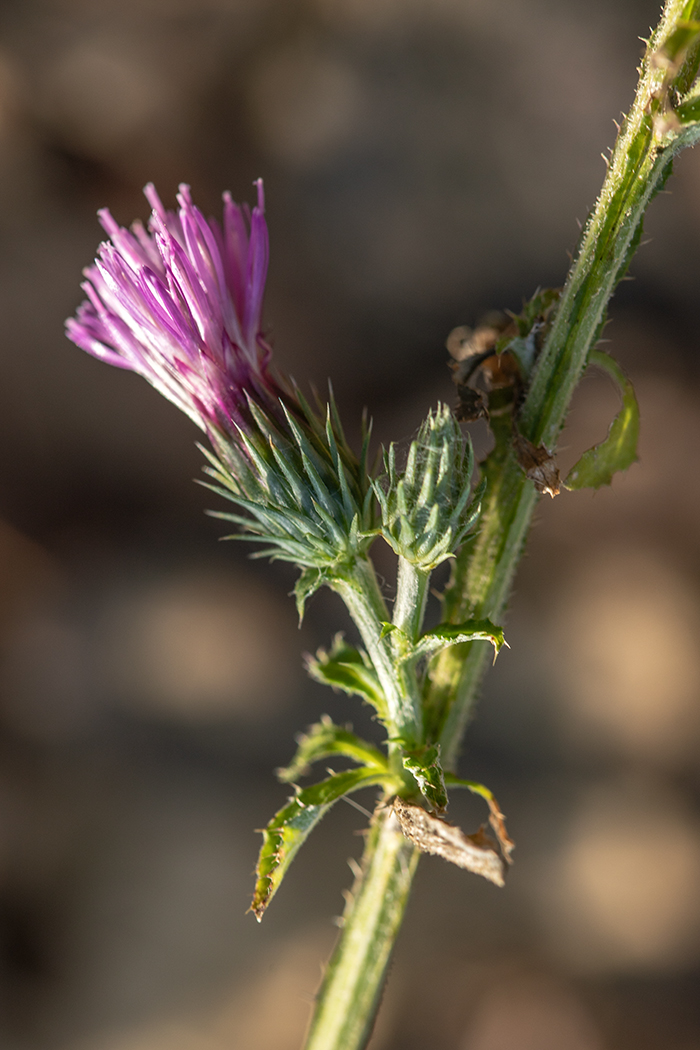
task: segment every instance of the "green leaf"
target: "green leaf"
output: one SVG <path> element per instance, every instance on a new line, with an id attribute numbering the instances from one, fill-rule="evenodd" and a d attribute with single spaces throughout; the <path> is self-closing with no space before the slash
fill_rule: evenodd
<path id="1" fill-rule="evenodd" d="M 310 676 L 315 680 L 341 690 L 350 695 L 359 695 L 373 705 L 381 718 L 385 719 L 387 715 L 386 701 L 376 673 L 367 656 L 345 642 L 342 634 L 337 634 L 330 652 L 319 649 L 315 658 L 307 658 L 307 669 Z"/>
<path id="2" fill-rule="evenodd" d="M 342 755 L 368 767 L 373 766 L 388 773 L 387 758 L 377 749 L 354 734 L 349 728 L 335 725 L 328 716 L 324 715 L 319 723 L 312 725 L 306 733 L 298 738 L 298 749 L 289 766 L 277 771 L 278 778 L 284 782 L 293 782 L 298 777 L 308 772 L 311 763 L 335 754 Z"/>
<path id="3" fill-rule="evenodd" d="M 447 809 L 448 801 L 444 775 L 440 762 L 440 745 L 427 745 L 421 749 L 406 752 L 402 759 L 404 768 L 412 774 L 418 785 L 423 796 L 431 808 L 438 813 L 442 813 Z"/>
<path id="4" fill-rule="evenodd" d="M 639 434 L 639 408 L 632 384 L 617 363 L 610 356 L 599 351 L 592 351 L 589 357 L 589 363 L 600 367 L 610 375 L 619 387 L 622 397 L 622 407 L 611 424 L 607 438 L 600 444 L 586 451 L 569 473 L 564 483 L 565 487 L 571 490 L 586 488 L 597 489 L 604 485 L 611 485 L 614 473 L 628 469 L 637 459 L 637 446 Z"/>
<path id="5" fill-rule="evenodd" d="M 315 568 L 306 568 L 302 572 L 295 584 L 293 592 L 296 602 L 296 606 L 299 618 L 299 626 L 302 623 L 304 614 L 306 601 L 325 583 L 326 575 L 321 569 Z"/>
<path id="6" fill-rule="evenodd" d="M 360 768 L 332 775 L 327 779 L 298 792 L 272 819 L 263 831 L 263 841 L 256 870 L 256 886 L 251 908 L 256 918 L 260 921 L 294 857 L 312 830 L 335 802 L 341 797 L 363 787 L 381 783 L 387 779 L 387 774 L 376 769 Z"/>
<path id="7" fill-rule="evenodd" d="M 419 657 L 432 655 L 439 650 L 449 646 L 475 640 L 487 640 L 493 645 L 496 656 L 504 645 L 507 647 L 502 628 L 495 625 L 488 619 L 471 620 L 455 625 L 443 624 L 425 633 L 419 640 L 414 650 L 414 655 Z"/>

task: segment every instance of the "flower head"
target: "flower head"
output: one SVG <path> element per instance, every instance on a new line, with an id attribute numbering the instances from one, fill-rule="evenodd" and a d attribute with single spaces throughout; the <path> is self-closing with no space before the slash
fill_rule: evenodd
<path id="1" fill-rule="evenodd" d="M 251 211 L 234 203 L 228 193 L 224 194 L 223 224 L 205 217 L 192 201 L 188 185 L 179 186 L 178 212 L 166 210 L 151 183 L 143 191 L 153 210 L 146 230 L 138 220 L 129 230 L 119 226 L 106 208 L 99 212 L 100 222 L 111 240 L 101 244 L 95 264 L 84 271 L 87 298 L 66 325 L 67 336 L 81 348 L 108 363 L 138 372 L 209 434 L 233 434 L 250 420 L 249 398 L 279 418 L 279 398 L 282 391 L 268 369 L 270 351 L 261 334 L 261 313 L 268 262 L 268 234 L 265 220 L 262 180 L 257 181 L 258 202 Z"/>
<path id="2" fill-rule="evenodd" d="M 152 184 L 144 192 L 153 209 L 147 230 L 138 221 L 127 231 L 104 208 L 98 216 L 110 239 L 100 246 L 94 265 L 84 270 L 86 299 L 66 325 L 68 337 L 81 348 L 108 363 L 138 372 L 206 432 L 216 452 L 206 470 L 216 483 L 212 486 L 246 514 L 219 514 L 244 528 L 243 538 L 266 542 L 266 554 L 295 562 L 315 576 L 304 578 L 304 595 L 319 587 L 323 571 L 367 550 L 374 521 L 366 465 L 367 440 L 360 463 L 346 443 L 334 404 L 320 418 L 294 386 L 282 386 L 269 371 L 270 350 L 261 333 L 261 312 L 268 261 L 268 238 L 261 181 L 257 180 L 258 202 L 251 212 L 224 195 L 223 224 L 205 218 L 192 202 L 188 185 L 180 185 L 177 213 L 165 209 Z"/>

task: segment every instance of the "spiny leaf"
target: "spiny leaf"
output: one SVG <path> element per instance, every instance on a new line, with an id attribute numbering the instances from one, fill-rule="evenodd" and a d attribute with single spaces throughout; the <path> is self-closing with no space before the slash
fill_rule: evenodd
<path id="1" fill-rule="evenodd" d="M 487 640 L 493 645 L 496 656 L 504 645 L 507 647 L 502 628 L 495 625 L 488 619 L 470 620 L 456 625 L 442 624 L 425 633 L 419 640 L 414 651 L 414 656 L 428 656 L 447 646 L 475 640 Z"/>
<path id="2" fill-rule="evenodd" d="M 419 750 L 408 751 L 403 756 L 402 760 L 404 768 L 411 772 L 418 785 L 423 796 L 433 810 L 439 814 L 445 812 L 448 804 L 448 800 L 443 771 L 440 762 L 440 745 L 428 745 Z"/>
<path id="3" fill-rule="evenodd" d="M 315 568 L 305 568 L 297 580 L 294 587 L 293 593 L 295 597 L 297 610 L 299 618 L 299 624 L 301 625 L 304 614 L 306 601 L 325 583 L 325 574 L 321 569 Z"/>
<path id="4" fill-rule="evenodd" d="M 387 774 L 376 769 L 360 768 L 332 775 L 327 779 L 298 792 L 272 819 L 263 832 L 263 841 L 256 870 L 256 886 L 251 908 L 256 918 L 260 921 L 294 857 L 312 830 L 333 804 L 341 797 L 366 786 L 381 783 L 387 779 Z"/>
<path id="5" fill-rule="evenodd" d="M 350 695 L 359 695 L 369 702 L 378 712 L 380 718 L 385 719 L 387 714 L 385 698 L 375 671 L 370 662 L 362 653 L 345 642 L 342 634 L 337 634 L 330 652 L 319 649 L 315 657 L 307 659 L 307 671 L 313 679 L 345 692 Z"/>
<path id="6" fill-rule="evenodd" d="M 349 728 L 335 725 L 328 715 L 323 715 L 319 723 L 312 725 L 306 733 L 298 738 L 298 750 L 288 767 L 277 770 L 277 777 L 284 782 L 292 782 L 308 772 L 311 763 L 335 754 L 343 755 L 367 767 L 373 766 L 388 773 L 387 759 L 380 751 L 354 734 Z"/>
<path id="7" fill-rule="evenodd" d="M 572 490 L 587 488 L 597 489 L 604 485 L 610 485 L 616 472 L 628 469 L 637 459 L 637 446 L 639 434 L 639 408 L 632 384 L 612 357 L 599 351 L 592 351 L 589 357 L 589 363 L 600 367 L 610 375 L 619 387 L 622 397 L 622 407 L 611 424 L 607 438 L 600 444 L 586 451 L 571 470 L 564 483 L 565 487 Z"/>

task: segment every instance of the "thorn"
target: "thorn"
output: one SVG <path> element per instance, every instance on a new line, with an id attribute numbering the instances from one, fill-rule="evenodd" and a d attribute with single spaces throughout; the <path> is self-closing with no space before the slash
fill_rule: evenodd
<path id="1" fill-rule="evenodd" d="M 362 806 L 353 799 L 347 796 L 341 796 L 344 801 L 360 812 L 368 818 L 371 819 L 372 815 L 366 808 Z"/>
<path id="2" fill-rule="evenodd" d="M 356 859 L 350 856 L 347 861 L 349 867 L 354 877 L 357 879 L 361 878 L 362 874 L 362 869 L 360 865 Z"/>
<path id="3" fill-rule="evenodd" d="M 600 154 L 606 166 L 606 170 L 609 166 L 609 160 L 606 156 L 604 152 Z"/>
<path id="4" fill-rule="evenodd" d="M 583 225 L 581 221 L 577 218 L 576 217 L 575 221 L 580 231 L 581 230 L 583 229 Z"/>

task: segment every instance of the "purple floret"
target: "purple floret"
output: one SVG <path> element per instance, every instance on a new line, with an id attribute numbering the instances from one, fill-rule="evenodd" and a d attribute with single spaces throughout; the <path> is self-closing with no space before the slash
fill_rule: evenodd
<path id="1" fill-rule="evenodd" d="M 106 208 L 99 212 L 100 222 L 111 240 L 101 244 L 94 265 L 84 270 L 86 299 L 66 325 L 67 336 L 82 349 L 112 365 L 137 371 L 203 429 L 231 434 L 249 422 L 248 397 L 277 415 L 282 391 L 269 370 L 270 349 L 261 334 L 261 315 L 268 261 L 268 234 L 265 220 L 262 179 L 256 182 L 258 203 L 251 211 L 234 203 L 228 193 L 224 194 L 223 227 L 214 218 L 207 221 L 192 201 L 188 185 L 179 186 L 178 212 L 167 211 L 151 183 L 143 191 L 153 210 L 146 230 L 138 220 L 129 230 L 119 226 Z"/>

